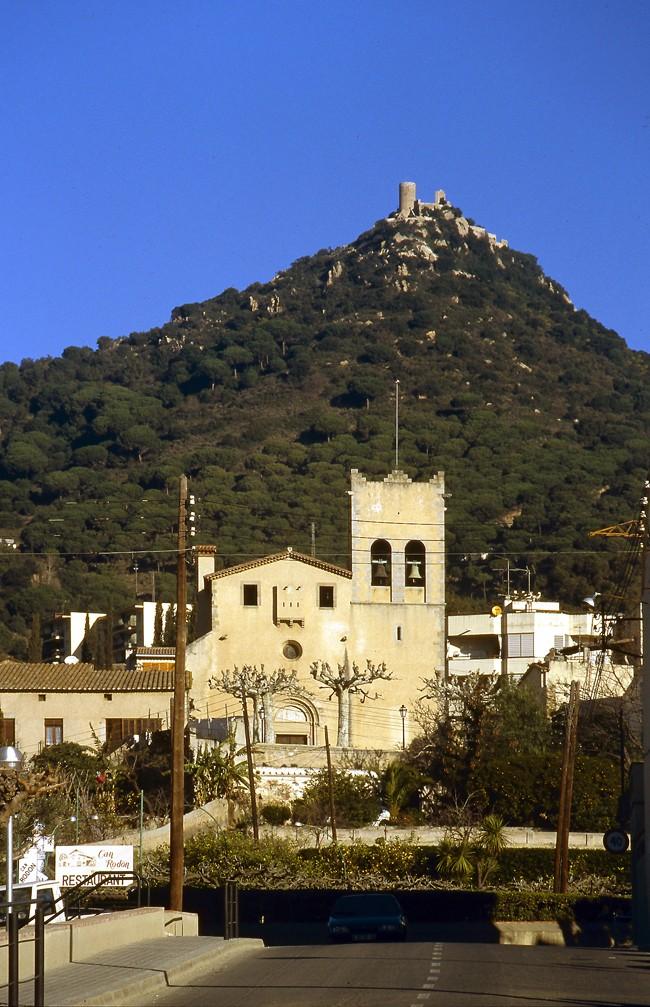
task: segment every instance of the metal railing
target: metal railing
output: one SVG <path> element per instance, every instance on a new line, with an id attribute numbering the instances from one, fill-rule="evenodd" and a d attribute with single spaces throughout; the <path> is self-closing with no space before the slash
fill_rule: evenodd
<path id="1" fill-rule="evenodd" d="M 20 929 L 29 924 L 34 924 L 34 1007 L 44 1007 L 45 971 L 45 926 L 63 915 L 66 920 L 74 917 L 70 906 L 77 905 L 77 917 L 81 915 L 81 901 L 100 889 L 108 887 L 105 879 L 135 882 L 137 890 L 137 908 L 142 906 L 142 887 L 146 888 L 146 905 L 150 906 L 150 884 L 139 872 L 123 871 L 95 871 L 74 887 L 61 894 L 62 907 L 51 914 L 49 908 L 56 909 L 57 899 L 52 906 L 39 898 L 14 900 L 0 903 L 0 915 L 4 915 L 6 921 L 8 961 L 7 1007 L 19 1007 L 20 943 Z M 29 914 L 34 903 L 36 907 L 33 916 Z M 101 914 L 101 909 L 90 910 Z"/>
<path id="2" fill-rule="evenodd" d="M 237 881 L 226 881 L 224 885 L 224 941 L 239 937 L 239 894 Z"/>
<path id="3" fill-rule="evenodd" d="M 129 871 L 118 871 L 102 870 L 91 873 L 84 880 L 73 887 L 66 890 L 61 896 L 63 903 L 63 907 L 50 916 L 46 922 L 48 924 L 64 913 L 66 920 L 73 917 L 70 911 L 71 904 L 76 904 L 78 917 L 81 912 L 81 901 L 100 889 L 108 887 L 115 887 L 115 885 L 106 885 L 105 878 L 111 878 L 115 880 L 132 880 L 136 882 L 137 894 L 137 909 L 142 906 L 142 886 L 146 888 L 146 905 L 150 907 L 150 884 L 148 880 L 143 878 L 139 872 Z M 33 916 L 27 922 L 32 922 Z"/>
<path id="4" fill-rule="evenodd" d="M 33 918 L 34 924 L 34 1007 L 44 1007 L 45 983 L 45 906 L 36 899 L 0 903 L 0 910 L 4 910 L 7 932 L 8 967 L 7 1002 L 8 1007 L 19 1007 L 20 957 L 20 918 L 17 909 L 36 902 L 36 908 Z"/>

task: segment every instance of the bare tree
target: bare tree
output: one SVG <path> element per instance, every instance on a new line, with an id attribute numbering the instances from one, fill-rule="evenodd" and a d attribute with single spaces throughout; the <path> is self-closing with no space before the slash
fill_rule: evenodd
<path id="1" fill-rule="evenodd" d="M 350 663 L 347 658 L 343 664 L 337 663 L 337 671 L 333 671 L 328 662 L 316 661 L 311 664 L 310 673 L 321 688 L 329 689 L 330 694 L 329 699 L 336 695 L 338 704 L 337 746 L 342 747 L 350 747 L 350 704 L 352 695 L 360 695 L 362 704 L 367 699 L 373 700 L 379 698 L 379 693 L 370 694 L 369 687 L 376 680 L 392 680 L 392 673 L 388 672 L 385 663 L 375 664 L 367 659 L 365 669 L 361 670 L 355 662 Z"/>
<path id="2" fill-rule="evenodd" d="M 275 740 L 274 723 L 274 696 L 280 693 L 295 695 L 306 694 L 304 688 L 298 683 L 296 671 L 288 672 L 282 667 L 266 673 L 263 663 L 259 668 L 255 665 L 243 665 L 240 669 L 235 665 L 232 672 L 228 669 L 221 671 L 209 681 L 210 688 L 218 689 L 241 699 L 245 697 L 253 700 L 253 742 L 259 743 L 262 735 L 261 722 L 263 717 L 265 725 L 265 741 L 272 744 Z"/>

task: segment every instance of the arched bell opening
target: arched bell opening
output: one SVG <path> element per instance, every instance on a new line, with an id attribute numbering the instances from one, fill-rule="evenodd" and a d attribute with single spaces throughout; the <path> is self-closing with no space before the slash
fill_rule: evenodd
<path id="1" fill-rule="evenodd" d="M 373 542 L 371 548 L 371 585 L 374 587 L 390 587 L 391 583 L 392 553 L 390 544 L 386 540 L 380 539 Z"/>
<path id="2" fill-rule="evenodd" d="M 424 592 L 426 588 L 426 551 L 422 541 L 412 540 L 406 545 L 405 552 L 405 586 L 408 588 L 419 588 Z"/>

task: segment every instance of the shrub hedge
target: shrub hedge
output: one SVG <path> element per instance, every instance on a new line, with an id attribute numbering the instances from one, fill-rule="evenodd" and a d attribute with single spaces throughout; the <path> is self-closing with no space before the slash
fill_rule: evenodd
<path id="1" fill-rule="evenodd" d="M 364 888 L 403 888 L 408 890 L 450 888 L 449 881 L 440 877 L 436 867 L 439 852 L 437 846 L 420 846 L 397 839 L 366 844 L 359 842 L 302 849 L 290 840 L 267 835 L 257 845 L 250 837 L 238 832 L 203 833 L 186 840 L 185 863 L 188 882 L 218 888 L 227 879 L 237 880 L 241 886 L 271 889 Z M 628 895 L 631 890 L 631 858 L 629 854 L 613 855 L 599 849 L 573 849 L 569 858 L 569 886 L 574 895 Z M 554 849 L 510 848 L 500 853 L 498 871 L 492 876 L 492 884 L 500 889 L 529 890 L 537 895 L 551 890 L 554 872 Z M 147 874 L 152 883 L 164 882 L 169 875 L 169 848 L 161 848 L 147 858 Z"/>

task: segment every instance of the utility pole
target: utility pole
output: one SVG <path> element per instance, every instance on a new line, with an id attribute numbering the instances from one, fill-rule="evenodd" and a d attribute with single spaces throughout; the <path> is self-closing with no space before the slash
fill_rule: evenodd
<path id="1" fill-rule="evenodd" d="M 175 651 L 174 690 L 172 728 L 172 751 L 170 839 L 170 910 L 183 912 L 184 851 L 183 819 L 184 813 L 184 767 L 185 695 L 186 604 L 187 596 L 186 573 L 186 519 L 187 479 L 183 474 L 179 481 L 179 498 L 177 552 L 176 646 Z"/>
<path id="2" fill-rule="evenodd" d="M 327 724 L 325 727 L 325 740 L 327 763 L 328 785 L 330 812 L 330 817 L 332 837 L 332 843 L 337 845 L 337 838 L 336 821 L 333 788 L 333 778 L 329 740 Z"/>
<path id="3" fill-rule="evenodd" d="M 395 469 L 399 470 L 399 399 L 400 383 L 399 379 L 395 379 L 395 457 Z"/>
<path id="4" fill-rule="evenodd" d="M 650 548 L 644 539 L 642 554 L 643 572 L 642 597 L 642 667 L 641 676 L 643 739 L 643 817 L 645 838 L 650 836 Z M 647 949 L 650 945 L 650 848 L 647 839 L 642 840 L 643 858 L 641 874 L 644 890 L 638 901 L 640 911 L 636 914 L 639 921 L 639 932 L 636 942 L 638 946 Z"/>
<path id="5" fill-rule="evenodd" d="M 242 687 L 242 704 L 246 746 L 249 786 L 251 802 L 251 810 L 254 840 L 257 844 L 259 840 L 259 831 L 253 762 L 251 744 L 249 719 L 248 715 L 247 698 L 244 690 Z"/>
<path id="6" fill-rule="evenodd" d="M 568 846 L 577 740 L 577 732 L 579 709 L 580 685 L 574 680 L 571 684 L 565 731 L 565 736 L 556 840 L 554 875 L 554 891 L 558 893 L 566 893 L 568 886 Z"/>

